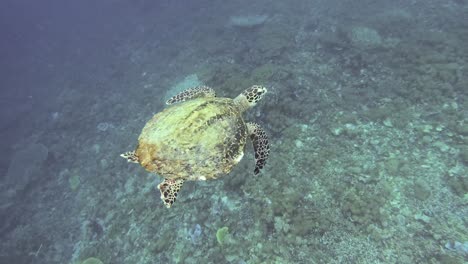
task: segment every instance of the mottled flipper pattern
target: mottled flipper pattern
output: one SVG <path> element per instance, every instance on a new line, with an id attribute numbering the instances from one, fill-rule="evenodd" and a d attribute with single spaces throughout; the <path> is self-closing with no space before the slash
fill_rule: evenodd
<path id="1" fill-rule="evenodd" d="M 207 86 L 195 86 L 197 87 L 190 88 L 186 90 L 181 92 L 178 94 L 167 100 L 166 103 L 168 105 L 176 103 L 181 102 L 195 98 L 202 97 L 215 97 L 215 91 L 211 88 Z"/>
<path id="2" fill-rule="evenodd" d="M 179 192 L 181 187 L 182 187 L 184 180 L 182 179 L 163 179 L 165 180 L 156 187 L 160 190 L 161 196 L 161 198 L 164 204 L 167 208 L 169 208 L 173 205 L 176 200 L 178 192 Z"/>
<path id="3" fill-rule="evenodd" d="M 134 163 L 138 163 L 138 158 L 135 153 L 135 151 L 128 151 L 130 152 L 126 152 L 120 155 L 122 157 L 126 159 L 128 163 L 129 162 Z"/>
<path id="4" fill-rule="evenodd" d="M 256 176 L 264 166 L 269 155 L 269 143 L 268 138 L 265 132 L 258 124 L 254 123 L 247 123 L 248 129 L 250 136 L 251 140 L 253 144 L 255 154 L 256 166 L 254 172 Z"/>

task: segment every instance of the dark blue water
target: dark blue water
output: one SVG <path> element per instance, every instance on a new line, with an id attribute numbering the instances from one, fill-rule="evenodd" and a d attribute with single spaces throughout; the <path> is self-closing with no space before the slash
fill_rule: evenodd
<path id="1" fill-rule="evenodd" d="M 293 0 L 229 1 L 208 0 L 196 1 L 117 0 L 90 1 L 48 0 L 42 1 L 3 0 L 0 4 L 0 209 L 0 263 L 146 264 L 165 263 L 466 263 L 468 259 L 468 100 L 468 1 L 320 1 Z M 139 136 L 146 123 L 155 114 L 168 108 L 164 102 L 182 91 L 200 85 L 212 87 L 218 97 L 234 98 L 253 85 L 264 85 L 269 91 L 258 104 L 243 115 L 245 122 L 255 122 L 264 130 L 269 140 L 270 155 L 260 174 L 255 176 L 255 150 L 248 136 L 243 158 L 230 173 L 215 180 L 184 182 L 171 209 L 164 207 L 157 186 L 169 175 L 157 175 L 121 158 L 119 154 L 137 149 Z M 173 142 L 183 142 L 198 165 L 221 167 L 220 158 L 192 150 L 201 149 L 212 143 L 182 132 Z M 225 116 L 208 124 L 218 130 Z M 195 171 L 194 166 L 185 166 L 182 171 Z"/>

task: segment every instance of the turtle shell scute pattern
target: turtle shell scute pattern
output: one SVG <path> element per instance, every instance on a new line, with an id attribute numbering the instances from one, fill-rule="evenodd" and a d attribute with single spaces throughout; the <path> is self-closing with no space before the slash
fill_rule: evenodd
<path id="1" fill-rule="evenodd" d="M 215 179 L 230 172 L 239 161 L 242 156 L 248 133 L 247 127 L 236 104 L 229 98 L 204 97 L 189 100 L 181 104 L 175 104 L 158 113 L 146 124 L 139 138 L 139 142 L 136 153 L 142 166 L 149 171 L 159 174 L 166 179 L 201 180 Z"/>
<path id="2" fill-rule="evenodd" d="M 229 172 L 235 164 L 236 165 L 239 161 L 243 154 L 243 150 L 246 143 L 247 133 L 247 127 L 242 117 L 238 116 L 232 118 L 232 133 L 227 133 L 223 141 L 223 149 L 222 153 L 224 153 L 223 162 L 227 172 Z"/>

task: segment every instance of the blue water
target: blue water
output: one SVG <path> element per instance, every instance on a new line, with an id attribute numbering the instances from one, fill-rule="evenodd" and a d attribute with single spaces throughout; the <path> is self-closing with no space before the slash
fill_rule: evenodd
<path id="1" fill-rule="evenodd" d="M 46 0 L 42 1 L 2 0 L 0 6 L 0 151 L 0 263 L 144 264 L 167 263 L 468 263 L 468 19 L 468 0 L 397 1 L 320 1 L 292 0 L 228 1 L 110 0 L 94 1 Z M 165 175 L 150 173 L 137 164 L 127 163 L 119 154 L 137 149 L 140 132 L 153 115 L 167 108 L 165 100 L 198 84 L 213 87 L 217 97 L 235 98 L 251 85 L 264 85 L 269 91 L 258 104 L 244 114 L 245 121 L 260 124 L 269 139 L 270 155 L 261 173 L 254 176 L 255 158 L 253 144 L 248 140 L 243 158 L 228 175 L 215 180 L 185 181 L 171 209 L 164 207 L 157 187 Z M 204 155 L 195 152 L 196 159 L 205 162 Z"/>

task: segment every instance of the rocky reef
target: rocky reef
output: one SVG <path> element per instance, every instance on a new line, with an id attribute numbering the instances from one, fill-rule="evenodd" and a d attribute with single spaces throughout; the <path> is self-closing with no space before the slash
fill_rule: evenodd
<path id="1" fill-rule="evenodd" d="M 8 197 L 0 204 L 1 222 L 0 262 L 23 263 L 352 263 L 467 263 L 468 221 L 468 63 L 466 1 L 413 1 L 411 5 L 402 2 L 368 1 L 358 6 L 356 2 L 319 1 L 266 1 L 250 2 L 200 1 L 196 7 L 194 3 L 119 0 L 107 2 L 126 8 L 123 18 L 112 21 L 121 27 L 114 35 L 102 40 L 109 45 L 89 47 L 77 40 L 73 50 L 102 51 L 80 64 L 80 55 L 67 62 L 53 83 L 59 91 L 42 110 L 21 122 L 28 135 L 14 142 L 2 184 Z M 230 174 L 217 180 L 186 182 L 178 195 L 177 203 L 169 210 L 161 204 L 156 186 L 163 179 L 119 158 L 120 153 L 134 149 L 142 127 L 153 115 L 163 109 L 166 98 L 184 89 L 199 84 L 212 86 L 219 96 L 232 98 L 254 83 L 266 86 L 269 92 L 258 106 L 246 114 L 245 120 L 261 123 L 270 138 L 271 154 L 261 175 L 254 177 L 255 157 L 249 145 L 243 159 Z"/>

